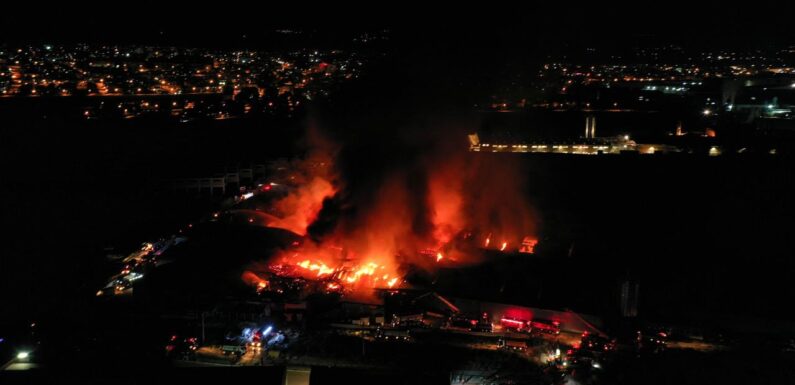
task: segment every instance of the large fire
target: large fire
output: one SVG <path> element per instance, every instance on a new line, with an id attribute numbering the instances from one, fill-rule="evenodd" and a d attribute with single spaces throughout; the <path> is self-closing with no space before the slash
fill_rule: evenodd
<path id="1" fill-rule="evenodd" d="M 275 202 L 269 211 L 277 212 L 279 219 L 270 222 L 268 226 L 286 229 L 305 237 L 301 245 L 283 250 L 270 258 L 267 274 L 278 277 L 298 278 L 322 283 L 327 291 L 351 292 L 363 289 L 404 287 L 404 275 L 409 267 L 434 271 L 439 265 L 452 266 L 483 261 L 483 249 L 509 253 L 518 252 L 533 253 L 535 245 L 535 223 L 532 212 L 517 184 L 517 166 L 510 164 L 481 164 L 490 160 L 477 160 L 454 154 L 442 154 L 412 161 L 405 167 L 388 167 L 345 161 L 346 167 L 333 168 L 330 157 L 322 157 L 325 167 L 316 167 L 317 162 L 305 162 L 298 167 L 299 180 L 290 180 L 294 186 L 289 193 Z M 260 273 L 250 272 L 242 279 L 258 289 L 275 289 Z M 356 178 L 360 173 L 371 174 L 366 178 Z"/>
<path id="2" fill-rule="evenodd" d="M 254 265 L 244 272 L 242 278 L 248 285 L 256 288 L 258 293 L 271 292 L 283 293 L 289 289 L 300 293 L 307 289 L 311 291 L 321 291 L 346 295 L 369 293 L 372 289 L 387 289 L 400 288 L 403 280 L 395 265 L 388 262 L 386 258 L 367 257 L 357 258 L 338 247 L 325 247 L 316 245 L 311 242 L 307 245 L 301 245 L 289 250 L 284 250 L 272 258 L 265 267 Z"/>
<path id="3" fill-rule="evenodd" d="M 323 262 L 306 259 L 293 265 L 302 269 L 301 273 L 312 278 L 321 278 L 325 277 L 332 278 L 350 284 L 364 283 L 366 281 L 365 285 L 371 287 L 384 287 L 393 288 L 397 284 L 399 277 L 393 272 L 386 272 L 386 265 L 380 265 L 374 262 L 366 262 L 360 265 L 351 266 L 347 266 L 340 265 L 332 267 Z M 300 257 L 296 255 L 293 257 Z"/>

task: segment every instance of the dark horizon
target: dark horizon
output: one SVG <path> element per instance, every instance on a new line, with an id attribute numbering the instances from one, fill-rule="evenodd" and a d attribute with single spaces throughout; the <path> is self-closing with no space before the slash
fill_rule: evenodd
<path id="1" fill-rule="evenodd" d="M 359 33 L 387 30 L 408 43 L 429 45 L 459 40 L 462 44 L 486 41 L 509 44 L 527 44 L 553 47 L 560 44 L 578 44 L 604 46 L 619 44 L 678 44 L 698 47 L 745 48 L 775 44 L 791 43 L 795 33 L 790 26 L 791 3 L 767 2 L 739 5 L 716 1 L 702 2 L 668 2 L 665 8 L 618 2 L 612 4 L 530 5 L 503 5 L 476 10 L 443 8 L 409 3 L 400 7 L 387 7 L 388 12 L 366 15 L 367 8 L 357 4 L 335 6 L 305 7 L 269 4 L 263 9 L 253 5 L 237 4 L 226 6 L 189 3 L 162 3 L 148 0 L 137 3 L 134 8 L 116 9 L 72 3 L 54 7 L 37 7 L 20 4 L 9 5 L 1 17 L 0 28 L 5 43 L 19 44 L 34 43 L 69 44 L 77 43 L 114 44 L 182 45 L 200 47 L 256 48 L 266 46 L 275 36 L 273 32 L 281 29 L 302 31 L 309 40 L 324 44 L 340 43 Z"/>

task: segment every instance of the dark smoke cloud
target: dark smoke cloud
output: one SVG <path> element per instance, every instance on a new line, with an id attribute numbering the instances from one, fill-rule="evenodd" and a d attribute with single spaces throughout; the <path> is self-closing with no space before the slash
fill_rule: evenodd
<path id="1" fill-rule="evenodd" d="M 523 236 L 534 235 L 536 219 L 524 192 L 524 181 L 520 163 L 507 159 L 489 157 L 467 152 L 467 134 L 478 130 L 480 119 L 467 96 L 472 94 L 471 85 L 463 84 L 460 71 L 447 68 L 447 63 L 432 60 L 422 62 L 406 60 L 381 66 L 375 74 L 361 80 L 338 98 L 341 102 L 331 103 L 316 114 L 323 123 L 326 134 L 339 148 L 334 163 L 336 170 L 335 195 L 325 201 L 317 220 L 309 228 L 310 235 L 318 240 L 342 238 L 370 251 L 372 242 L 385 243 L 388 251 L 408 255 L 421 248 L 435 248 L 465 230 L 492 233 L 517 247 Z"/>

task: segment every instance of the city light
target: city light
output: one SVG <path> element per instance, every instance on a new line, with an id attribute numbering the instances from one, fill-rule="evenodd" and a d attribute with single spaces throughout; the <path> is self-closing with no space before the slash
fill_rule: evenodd
<path id="1" fill-rule="evenodd" d="M 704 109 L 702 113 L 703 113 L 703 115 L 707 116 L 711 115 L 712 111 L 709 109 Z"/>
<path id="2" fill-rule="evenodd" d="M 29 352 L 28 352 L 22 351 L 24 352 L 19 352 L 16 357 L 16 358 L 20 360 L 24 360 L 28 358 L 29 356 Z"/>

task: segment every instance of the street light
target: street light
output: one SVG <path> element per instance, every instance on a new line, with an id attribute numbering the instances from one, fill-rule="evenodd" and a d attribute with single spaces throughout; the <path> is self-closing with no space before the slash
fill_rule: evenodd
<path id="1" fill-rule="evenodd" d="M 29 352 L 26 352 L 22 351 L 24 352 L 19 352 L 16 357 L 16 358 L 20 360 L 24 360 L 28 358 L 29 356 Z"/>

